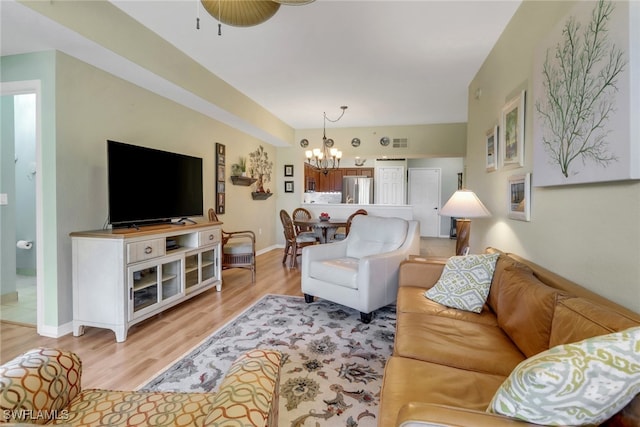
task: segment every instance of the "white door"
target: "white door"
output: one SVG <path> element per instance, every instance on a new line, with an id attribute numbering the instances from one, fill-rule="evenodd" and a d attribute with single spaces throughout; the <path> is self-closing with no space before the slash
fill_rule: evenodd
<path id="1" fill-rule="evenodd" d="M 409 196 L 408 204 L 413 205 L 413 219 L 420 221 L 420 235 L 426 237 L 439 237 L 440 233 L 440 216 L 438 215 L 440 204 L 440 191 L 441 169 L 437 168 L 409 168 Z"/>
<path id="2" fill-rule="evenodd" d="M 403 166 L 377 167 L 377 186 L 376 184 L 377 192 L 375 199 L 375 204 L 383 204 L 400 205 L 405 204 L 405 200 L 404 196 L 405 192 L 404 167 Z"/>

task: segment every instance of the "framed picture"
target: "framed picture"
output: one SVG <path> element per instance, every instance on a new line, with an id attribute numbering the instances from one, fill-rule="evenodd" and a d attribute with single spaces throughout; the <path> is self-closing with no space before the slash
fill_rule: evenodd
<path id="1" fill-rule="evenodd" d="M 489 172 L 496 171 L 498 167 L 499 157 L 499 145 L 498 141 L 499 127 L 496 125 L 488 131 L 487 130 L 485 144 L 486 142 L 486 171 Z"/>
<path id="2" fill-rule="evenodd" d="M 285 165 L 284 168 L 284 176 L 287 177 L 293 177 L 294 175 L 294 166 L 292 165 Z"/>
<path id="3" fill-rule="evenodd" d="M 293 193 L 294 191 L 294 181 L 285 181 L 285 192 L 288 193 Z"/>
<path id="4" fill-rule="evenodd" d="M 500 146 L 502 153 L 502 165 L 520 167 L 524 166 L 524 131 L 525 109 L 525 91 L 523 90 L 519 95 L 509 101 L 503 108 L 501 113 L 500 134 Z"/>
<path id="5" fill-rule="evenodd" d="M 530 185 L 531 176 L 530 172 L 525 174 L 509 176 L 508 181 L 508 199 L 509 203 L 508 208 L 508 217 L 514 219 L 524 221 L 530 221 L 530 206 L 531 202 L 530 193 L 531 183 Z"/>
<path id="6" fill-rule="evenodd" d="M 226 148 L 224 144 L 216 143 L 216 184 L 215 210 L 217 214 L 224 214 L 225 212 L 225 164 L 226 160 L 225 155 Z"/>

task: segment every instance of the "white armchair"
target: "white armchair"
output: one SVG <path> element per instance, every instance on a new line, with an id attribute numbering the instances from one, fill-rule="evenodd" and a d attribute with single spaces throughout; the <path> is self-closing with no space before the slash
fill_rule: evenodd
<path id="1" fill-rule="evenodd" d="M 412 254 L 419 255 L 419 222 L 393 218 L 359 215 L 353 219 L 350 231 L 346 239 L 333 243 L 305 247 L 302 252 L 301 286 L 307 303 L 312 302 L 315 296 L 358 310 L 364 323 L 369 323 L 375 310 L 396 301 L 398 286 L 398 272 L 400 263 Z"/>

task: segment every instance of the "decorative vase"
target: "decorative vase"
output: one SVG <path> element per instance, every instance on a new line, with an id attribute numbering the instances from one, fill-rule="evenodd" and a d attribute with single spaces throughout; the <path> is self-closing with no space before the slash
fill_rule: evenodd
<path id="1" fill-rule="evenodd" d="M 265 191 L 263 185 L 263 174 L 259 174 L 258 179 L 256 186 L 257 189 L 256 192 L 264 193 Z"/>

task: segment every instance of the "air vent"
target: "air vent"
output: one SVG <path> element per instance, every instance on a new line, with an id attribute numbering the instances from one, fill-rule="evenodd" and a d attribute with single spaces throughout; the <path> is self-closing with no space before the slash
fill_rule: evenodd
<path id="1" fill-rule="evenodd" d="M 408 138 L 393 138 L 392 143 L 392 147 L 395 148 L 408 148 Z"/>

